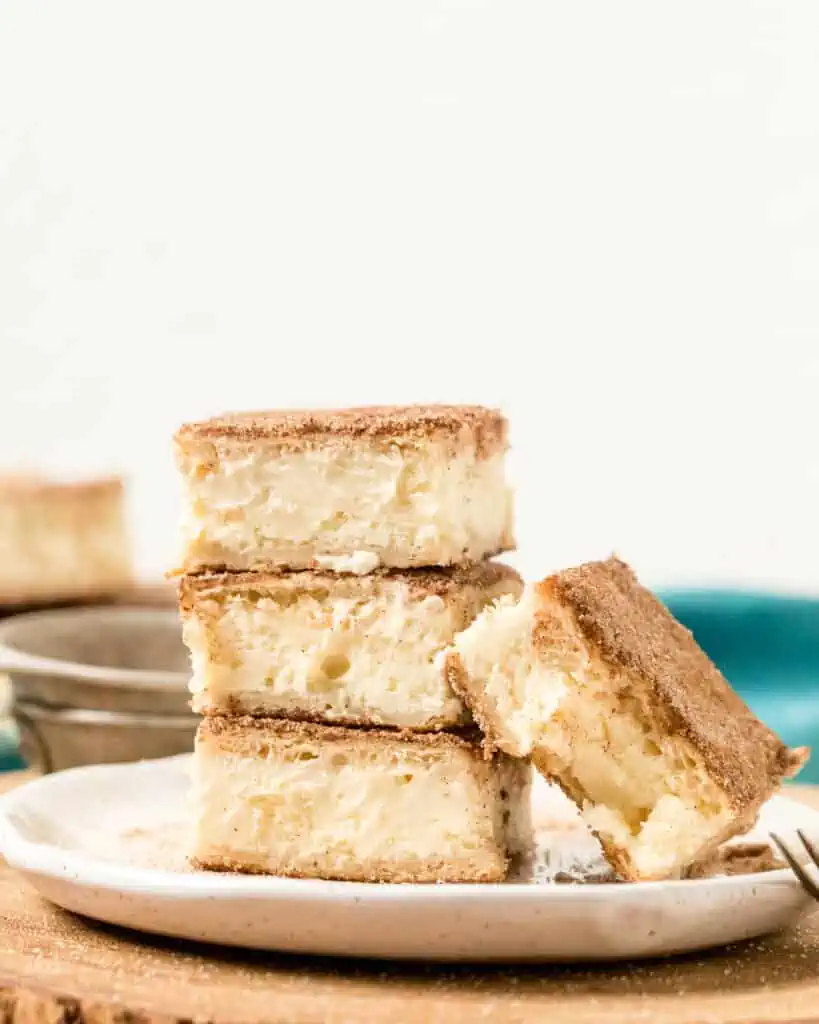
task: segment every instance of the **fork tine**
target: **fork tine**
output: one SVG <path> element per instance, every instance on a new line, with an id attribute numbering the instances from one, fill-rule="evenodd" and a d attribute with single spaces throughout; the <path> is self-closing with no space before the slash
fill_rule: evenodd
<path id="1" fill-rule="evenodd" d="M 801 829 L 797 829 L 796 832 L 815 866 L 819 867 L 819 851 L 810 839 L 809 840 Z"/>
<path id="2" fill-rule="evenodd" d="M 808 874 L 796 858 L 785 844 L 777 835 L 772 833 L 771 837 L 793 871 L 803 888 L 815 899 L 819 902 L 819 887 Z"/>

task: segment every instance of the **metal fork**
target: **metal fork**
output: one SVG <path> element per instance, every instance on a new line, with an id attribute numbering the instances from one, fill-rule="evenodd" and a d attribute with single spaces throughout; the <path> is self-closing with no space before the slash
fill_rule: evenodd
<path id="1" fill-rule="evenodd" d="M 771 838 L 778 848 L 806 892 L 819 902 L 819 885 L 810 875 L 805 867 L 783 841 L 780 837 L 775 834 L 771 833 Z M 796 832 L 812 863 L 815 867 L 819 868 L 819 851 L 816 847 L 805 835 L 802 830 L 797 829 Z"/>

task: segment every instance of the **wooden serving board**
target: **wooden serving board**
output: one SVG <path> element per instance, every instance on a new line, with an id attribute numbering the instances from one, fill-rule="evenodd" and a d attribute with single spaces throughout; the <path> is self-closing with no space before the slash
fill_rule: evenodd
<path id="1" fill-rule="evenodd" d="M 660 961 L 587 967 L 537 966 L 484 967 L 415 965 L 325 959 L 224 950 L 143 936 L 85 921 L 56 909 L 41 899 L 5 865 L 0 864 L 0 1024 L 168 1024 L 185 1021 L 293 1024 L 376 1024 L 448 1024 L 461 1021 L 542 1022 L 553 1024 L 677 1024 L 697 1022 L 720 1024 L 819 1024 L 819 914 L 791 933 L 714 952 Z M 793 794 L 819 808 L 819 788 L 793 787 Z M 0 778 L 0 791 L 26 777 Z"/>

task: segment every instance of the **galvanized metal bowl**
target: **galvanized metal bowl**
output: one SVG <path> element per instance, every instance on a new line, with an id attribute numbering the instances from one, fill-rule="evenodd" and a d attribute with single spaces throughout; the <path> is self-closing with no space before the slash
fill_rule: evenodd
<path id="1" fill-rule="evenodd" d="M 170 609 L 110 606 L 59 609 L 14 616 L 0 622 L 0 671 L 10 676 L 12 689 L 12 715 L 20 733 L 22 756 L 31 767 L 46 772 L 92 763 L 119 762 L 173 755 L 191 750 L 197 719 L 189 709 L 188 662 L 176 613 Z"/>

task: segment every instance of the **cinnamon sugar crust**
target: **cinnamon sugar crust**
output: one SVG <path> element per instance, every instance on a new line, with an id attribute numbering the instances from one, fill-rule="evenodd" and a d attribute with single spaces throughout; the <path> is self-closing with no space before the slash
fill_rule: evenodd
<path id="1" fill-rule="evenodd" d="M 430 750 L 457 749 L 475 756 L 482 750 L 482 737 L 478 730 L 471 728 L 445 732 L 419 732 L 410 730 L 326 725 L 306 721 L 265 717 L 211 715 L 200 722 L 198 735 L 201 740 L 212 741 L 220 750 L 252 756 L 263 756 L 269 742 L 301 744 L 307 742 L 326 744 L 360 745 L 371 746 L 377 744 L 390 748 L 400 745 L 408 745 Z"/>
<path id="2" fill-rule="evenodd" d="M 438 883 L 459 884 L 496 883 L 504 880 L 508 869 L 508 859 L 500 850 L 484 855 L 483 863 L 467 865 L 440 857 L 426 858 L 420 868 L 417 860 L 396 861 L 383 859 L 375 861 L 371 860 L 361 863 L 352 871 L 334 872 L 325 868 L 300 869 L 290 864 L 279 865 L 276 875 L 292 878 L 314 878 L 375 884 L 423 884 Z M 205 858 L 195 856 L 190 858 L 190 865 L 197 870 L 235 874 L 270 875 L 269 869 L 232 857 L 227 851 L 220 854 L 212 854 Z"/>
<path id="3" fill-rule="evenodd" d="M 457 566 L 395 570 L 380 567 L 365 575 L 331 572 L 326 570 L 234 572 L 214 572 L 185 575 L 178 578 L 180 608 L 185 612 L 192 611 L 196 598 L 216 597 L 227 592 L 258 592 L 262 595 L 269 591 L 316 592 L 332 591 L 349 596 L 367 596 L 385 585 L 400 584 L 406 586 L 414 598 L 421 599 L 431 596 L 447 597 L 466 587 L 488 590 L 503 583 L 522 584 L 518 572 L 502 562 L 486 561 Z"/>
<path id="4" fill-rule="evenodd" d="M 789 750 L 773 732 L 756 717 L 691 635 L 650 591 L 640 584 L 630 567 L 614 556 L 606 561 L 588 563 L 553 575 L 539 584 L 540 595 L 569 609 L 581 635 L 600 659 L 613 668 L 623 670 L 631 680 L 640 682 L 641 698 L 659 727 L 668 734 L 682 736 L 700 754 L 708 771 L 737 812 L 758 803 L 786 777 L 796 773 L 807 757 L 807 750 Z M 548 631 L 540 631 L 536 620 L 533 636 L 535 644 L 550 642 Z"/>
<path id="5" fill-rule="evenodd" d="M 452 690 L 465 704 L 481 735 L 483 755 L 486 759 L 491 759 L 501 748 L 501 737 L 503 733 L 503 722 L 490 701 L 484 700 L 480 691 L 471 680 L 460 655 L 452 649 L 444 655 L 443 670 L 446 681 Z"/>
<path id="6" fill-rule="evenodd" d="M 227 577 L 245 574 L 254 577 L 301 572 L 325 572 L 334 578 L 336 585 L 340 579 L 349 579 L 361 575 L 350 571 L 340 571 L 320 570 L 309 568 L 291 568 L 285 562 L 280 568 L 272 569 L 269 560 L 259 557 L 258 568 L 233 568 L 222 558 L 213 557 L 205 564 L 171 568 L 165 572 L 164 577 L 168 582 L 178 584 L 185 580 L 194 580 L 198 578 Z M 505 537 L 502 545 L 485 553 L 484 559 L 493 564 L 502 564 L 492 562 L 496 557 L 516 551 L 516 539 L 510 535 Z M 441 571 L 450 568 L 467 568 L 480 566 L 486 562 L 471 560 L 465 556 L 463 561 L 449 566 L 445 565 L 437 566 Z M 386 566 L 381 566 L 363 575 L 386 574 L 399 571 L 408 572 L 414 571 L 412 567 L 397 569 Z M 418 570 L 425 571 L 428 566 L 417 566 Z"/>
<path id="7" fill-rule="evenodd" d="M 194 440 L 254 442 L 265 442 L 284 447 L 311 447 L 333 441 L 375 441 L 395 444 L 424 442 L 434 438 L 450 438 L 458 447 L 464 444 L 474 445 L 478 455 L 483 457 L 505 449 L 507 442 L 507 421 L 498 410 L 472 405 L 415 405 L 411 406 L 379 406 L 321 410 L 275 410 L 225 414 L 208 420 L 183 425 L 176 434 L 177 444 Z"/>
<path id="8" fill-rule="evenodd" d="M 278 710 L 259 700 L 255 702 L 251 695 L 227 695 L 218 706 L 207 706 L 199 710 L 200 714 L 207 718 L 252 716 L 256 718 L 281 720 L 320 725 L 328 723 L 327 713 L 306 708 L 290 708 Z M 471 736 L 474 728 L 469 710 L 465 708 L 457 725 L 448 717 L 430 717 L 424 723 L 411 726 L 412 733 L 429 734 L 445 731 L 452 733 Z M 386 725 L 362 714 L 344 713 L 335 715 L 332 719 L 333 725 L 349 729 L 373 730 L 377 728 L 388 732 L 394 730 L 393 735 L 408 732 L 408 727 Z M 481 740 L 480 734 L 476 734 L 475 738 Z"/>

